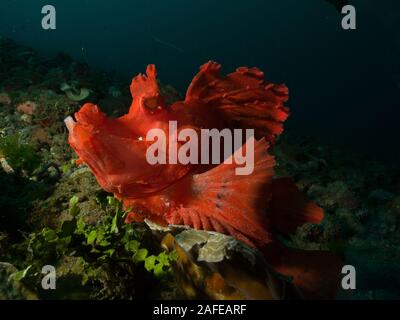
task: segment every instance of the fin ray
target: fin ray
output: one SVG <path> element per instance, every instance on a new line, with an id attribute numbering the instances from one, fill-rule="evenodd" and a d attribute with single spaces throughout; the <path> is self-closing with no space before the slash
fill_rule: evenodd
<path id="1" fill-rule="evenodd" d="M 269 143 L 273 144 L 277 136 L 283 132 L 283 123 L 289 115 L 289 110 L 283 105 L 288 99 L 288 88 L 284 85 L 276 85 L 271 83 L 267 83 L 264 79 L 264 74 L 256 68 L 249 68 L 243 67 L 239 68 L 234 72 L 223 78 L 220 74 L 221 65 L 210 61 L 202 66 L 199 73 L 195 76 L 186 94 L 185 102 L 192 100 L 202 100 L 212 107 L 217 108 L 233 127 L 242 127 L 255 129 L 257 138 L 265 137 Z"/>
<path id="2" fill-rule="evenodd" d="M 223 163 L 209 171 L 193 176 L 192 186 L 193 194 L 182 206 L 173 210 L 170 214 L 169 220 L 174 221 L 178 220 L 183 221 L 190 226 L 199 229 L 200 223 L 202 229 L 227 233 L 253 246 L 253 242 L 263 244 L 269 242 L 271 237 L 266 228 L 267 224 L 265 212 L 269 202 L 270 188 L 273 176 L 274 158 L 267 153 L 268 145 L 264 139 L 255 143 L 254 154 L 254 172 L 247 176 L 239 176 L 235 174 L 236 163 L 229 164 Z"/>

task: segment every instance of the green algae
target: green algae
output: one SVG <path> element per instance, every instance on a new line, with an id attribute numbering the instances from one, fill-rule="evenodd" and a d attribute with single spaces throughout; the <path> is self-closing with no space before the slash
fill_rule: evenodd
<path id="1" fill-rule="evenodd" d="M 20 136 L 18 134 L 4 137 L 0 137 L 0 155 L 6 158 L 11 167 L 12 168 L 19 171 L 25 171 L 30 175 L 34 170 L 38 168 L 41 162 L 41 159 L 39 155 L 35 153 L 34 149 L 30 145 L 23 143 Z"/>

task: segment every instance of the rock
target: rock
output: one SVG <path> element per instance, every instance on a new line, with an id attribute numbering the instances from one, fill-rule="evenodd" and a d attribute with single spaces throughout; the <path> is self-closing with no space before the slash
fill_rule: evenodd
<path id="1" fill-rule="evenodd" d="M 87 224 L 95 224 L 102 220 L 104 212 L 98 205 L 96 201 L 96 196 L 101 193 L 101 189 L 90 171 L 86 166 L 81 168 L 76 169 L 70 174 L 64 176 L 60 179 L 55 187 L 53 192 L 50 197 L 43 201 L 38 202 L 34 207 L 31 216 L 31 223 L 35 225 L 39 228 L 46 226 L 53 227 L 58 227 L 66 220 L 71 218 L 68 212 L 69 201 L 74 195 L 81 199 L 79 203 L 81 214 Z M 46 173 L 51 175 L 51 171 Z"/>
<path id="2" fill-rule="evenodd" d="M 223 261 L 225 259 L 230 259 L 234 252 L 240 252 L 247 261 L 253 265 L 256 263 L 256 258 L 257 252 L 231 237 L 215 232 L 210 232 L 199 230 L 188 229 L 180 233 L 175 237 L 180 246 L 185 250 L 189 252 L 194 247 L 199 245 L 197 261 L 202 261 L 215 263 Z"/>
<path id="3" fill-rule="evenodd" d="M 1 157 L 0 158 L 0 162 L 1 166 L 6 173 L 14 173 L 14 169 L 10 166 L 6 159 L 7 158 Z"/>
<path id="4" fill-rule="evenodd" d="M 297 288 L 293 285 L 289 279 L 275 272 L 267 263 L 258 251 L 249 247 L 233 238 L 219 233 L 191 229 L 172 226 L 162 240 L 162 247 L 168 251 L 176 251 L 177 259 L 171 263 L 177 284 L 187 298 L 192 299 L 215 299 L 219 300 L 234 299 L 249 300 L 258 299 L 263 300 L 300 299 L 301 295 Z M 156 230 L 166 230 L 161 228 Z"/>

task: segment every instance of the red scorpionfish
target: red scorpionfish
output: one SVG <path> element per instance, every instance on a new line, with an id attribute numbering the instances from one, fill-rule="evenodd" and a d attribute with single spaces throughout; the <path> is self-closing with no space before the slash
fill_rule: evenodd
<path id="1" fill-rule="evenodd" d="M 215 231 L 232 236 L 252 247 L 258 248 L 276 271 L 293 278 L 293 282 L 309 297 L 318 298 L 334 297 L 340 274 L 340 262 L 336 256 L 328 252 L 290 249 L 279 242 L 276 237 L 277 233 L 289 234 L 305 222 L 318 223 L 323 219 L 323 210 L 308 200 L 299 192 L 290 178 L 274 178 L 275 159 L 268 152 L 276 137 L 283 132 L 283 123 L 289 115 L 289 109 L 283 105 L 288 99 L 288 88 L 284 85 L 278 85 L 264 81 L 264 74 L 256 68 L 241 67 L 227 76 L 220 76 L 220 64 L 209 62 L 202 66 L 190 85 L 184 100 L 167 105 L 157 83 L 155 65 L 148 65 L 146 75 L 141 74 L 134 78 L 130 87 L 133 100 L 128 114 L 116 119 L 109 118 L 94 104 L 87 103 L 75 115 L 75 120 L 69 116 L 65 121 L 69 131 L 69 142 L 79 157 L 79 163 L 84 163 L 91 169 L 101 187 L 123 201 L 126 207 L 132 210 L 125 219 L 127 223 L 147 219 L 161 225 L 186 225 L 196 229 Z M 189 127 L 195 130 L 232 128 L 254 129 L 256 140 L 254 148 L 254 169 L 251 175 L 235 175 L 236 163 L 222 163 L 218 165 L 186 164 L 149 164 L 146 158 L 146 150 L 153 142 L 146 141 L 145 137 L 150 129 L 158 128 L 168 132 L 169 121 L 177 121 L 178 131 Z"/>

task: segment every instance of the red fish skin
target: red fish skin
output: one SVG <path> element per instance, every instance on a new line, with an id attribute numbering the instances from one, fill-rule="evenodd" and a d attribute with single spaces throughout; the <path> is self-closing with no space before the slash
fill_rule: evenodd
<path id="1" fill-rule="evenodd" d="M 107 118 L 94 104 L 86 104 L 75 114 L 76 122 L 70 119 L 66 122 L 70 132 L 69 143 L 79 157 L 79 162 L 88 165 L 103 189 L 123 200 L 126 207 L 132 209 L 125 222 L 150 220 L 161 225 L 182 224 L 198 229 L 216 231 L 230 235 L 250 246 L 259 248 L 278 271 L 294 277 L 294 282 L 307 291 L 318 288 L 318 279 L 310 284 L 311 280 L 321 275 L 318 259 L 311 259 L 313 266 L 306 266 L 300 260 L 303 256 L 288 249 L 280 250 L 281 246 L 274 236 L 275 223 L 279 232 L 292 231 L 298 226 L 306 222 L 319 223 L 323 217 L 323 210 L 291 192 L 286 195 L 284 191 L 294 189 L 279 182 L 279 195 L 273 200 L 275 180 L 274 173 L 275 159 L 267 153 L 276 138 L 283 130 L 283 124 L 290 112 L 283 104 L 289 99 L 287 86 L 267 83 L 262 72 L 255 68 L 242 68 L 224 77 L 220 75 L 220 65 L 210 62 L 201 67 L 188 89 L 185 100 L 167 106 L 157 85 L 155 65 L 148 65 L 146 75 L 140 75 L 133 79 L 131 89 L 133 100 L 129 113 L 117 119 Z M 148 131 L 152 129 L 161 129 L 168 134 L 169 121 L 178 121 L 178 130 L 188 127 L 195 129 L 230 128 L 255 129 L 256 136 L 255 151 L 255 166 L 253 174 L 246 176 L 235 176 L 235 164 L 205 165 L 160 164 L 150 165 L 146 158 L 146 151 L 152 142 L 144 141 Z M 305 281 L 301 275 L 304 270 L 314 270 Z M 279 214 L 279 208 L 285 208 L 284 220 Z M 332 281 L 327 285 L 331 289 L 337 285 Z M 336 272 L 337 260 L 333 259 L 332 264 Z M 313 257 L 319 257 L 318 251 Z M 288 257 L 282 260 L 281 255 Z M 293 203 L 293 208 L 287 205 Z"/>
<path id="2" fill-rule="evenodd" d="M 166 106 L 156 80 L 156 71 L 154 65 L 148 65 L 147 76 L 139 75 L 132 80 L 131 89 L 133 100 L 129 113 L 119 119 L 108 119 L 94 104 L 86 104 L 75 115 L 77 121 L 70 131 L 69 142 L 80 158 L 80 162 L 85 163 L 91 168 L 101 186 L 106 190 L 121 198 L 139 198 L 163 190 L 193 170 L 201 170 L 205 166 L 197 166 L 176 164 L 158 165 L 150 165 L 144 155 L 150 143 L 143 140 L 149 130 L 156 128 L 168 133 L 168 122 L 173 120 L 178 122 L 179 130 L 189 126 L 197 130 L 201 128 L 232 128 L 241 121 L 246 120 L 256 125 L 256 134 L 267 137 L 267 141 L 273 142 L 275 138 L 282 130 L 282 124 L 288 115 L 288 109 L 282 105 L 287 99 L 287 89 L 283 86 L 266 83 L 261 77 L 262 73 L 254 69 L 242 68 L 224 78 L 219 75 L 220 66 L 212 61 L 201 67 L 201 70 L 191 83 L 184 101 L 175 103 L 171 106 Z M 253 128 L 241 124 L 239 128 Z M 251 115 L 247 119 L 244 111 Z M 221 104 L 220 108 L 215 104 Z"/>
<path id="3" fill-rule="evenodd" d="M 73 125 L 72 133 L 69 137 L 69 142 L 79 157 L 79 162 L 87 164 L 104 190 L 113 193 L 120 198 L 127 197 L 141 197 L 167 187 L 190 171 L 190 166 L 167 164 L 150 165 L 146 158 L 146 151 L 151 143 L 141 140 L 134 127 L 121 125 L 120 119 L 107 119 L 94 105 L 86 104 L 76 115 L 77 123 Z M 82 115 L 89 115 L 93 123 L 82 122 Z M 97 125 L 102 129 L 97 129 Z"/>
<path id="4" fill-rule="evenodd" d="M 234 163 L 230 164 L 222 164 L 203 173 L 198 174 L 193 171 L 178 182 L 158 193 L 141 199 L 124 199 L 126 205 L 133 209 L 127 217 L 127 222 L 142 221 L 146 218 L 165 226 L 170 224 L 185 225 L 198 229 L 216 231 L 233 236 L 251 246 L 263 245 L 269 242 L 271 237 L 268 231 L 268 227 L 266 210 L 271 197 L 270 187 L 273 177 L 274 158 L 267 153 L 268 145 L 263 139 L 255 144 L 255 168 L 252 174 L 247 176 L 236 176 L 235 170 L 238 166 Z M 245 153 L 247 147 L 243 146 Z"/>
<path id="5" fill-rule="evenodd" d="M 240 121 L 240 128 L 252 128 L 247 122 L 255 125 L 256 134 L 264 137 L 272 144 L 275 138 L 282 130 L 282 124 L 288 116 L 288 109 L 282 105 L 287 99 L 287 88 L 281 85 L 276 85 L 265 82 L 262 72 L 255 68 L 241 68 L 225 77 L 220 76 L 220 65 L 210 62 L 201 67 L 199 72 L 193 80 L 188 89 L 185 100 L 167 106 L 160 92 L 156 79 L 156 71 L 154 65 L 149 65 L 145 75 L 140 75 L 134 78 L 130 87 L 133 100 L 128 114 L 118 119 L 108 119 L 95 105 L 86 104 L 75 115 L 77 121 L 70 130 L 69 142 L 79 156 L 81 162 L 86 163 L 91 169 L 102 187 L 124 201 L 127 206 L 134 205 L 141 208 L 137 213 L 144 212 L 149 217 L 165 224 L 176 222 L 185 223 L 186 218 L 180 221 L 174 213 L 181 207 L 191 208 L 191 201 L 199 195 L 189 194 L 187 190 L 191 190 L 193 177 L 215 167 L 211 165 L 182 165 L 178 164 L 150 165 L 145 156 L 149 143 L 143 139 L 151 129 L 160 129 L 167 133 L 169 121 L 177 121 L 180 130 L 190 127 L 198 131 L 204 128 L 213 129 L 234 128 Z M 266 239 L 265 222 L 261 224 L 259 216 L 264 216 L 264 211 L 253 215 L 253 221 L 237 214 L 235 223 L 233 215 L 223 221 L 216 219 L 210 211 L 211 221 L 204 221 L 200 224 L 194 222 L 194 227 L 223 230 L 219 224 L 236 224 L 234 229 L 229 226 L 230 232 L 225 231 L 250 243 L 248 237 L 251 232 L 243 232 L 247 225 L 252 225 L 257 230 L 255 238 Z M 257 197 L 262 197 L 266 203 L 269 196 L 266 191 L 258 192 Z M 142 216 L 133 212 L 127 220 L 140 220 Z M 247 208 L 248 214 L 257 208 Z M 265 184 L 265 181 L 256 181 L 256 184 Z M 268 150 L 268 142 L 263 147 Z"/>

